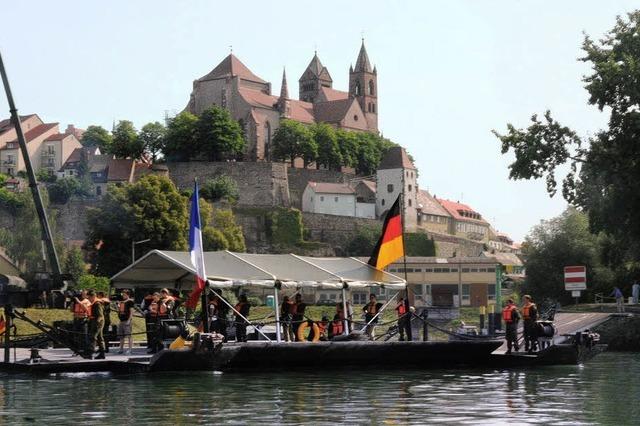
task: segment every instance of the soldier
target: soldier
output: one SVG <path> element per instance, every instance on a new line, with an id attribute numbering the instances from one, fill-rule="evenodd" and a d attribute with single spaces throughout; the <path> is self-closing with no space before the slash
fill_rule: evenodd
<path id="1" fill-rule="evenodd" d="M 537 350 L 537 337 L 535 329 L 536 322 L 538 318 L 538 313 L 536 305 L 532 303 L 532 299 L 530 295 L 524 295 L 524 303 L 522 309 L 522 313 L 524 328 L 524 335 L 525 351 L 531 353 L 535 350 Z"/>
<path id="2" fill-rule="evenodd" d="M 88 290 L 88 299 L 91 304 L 89 318 L 89 330 L 92 340 L 90 345 L 92 355 L 97 345 L 98 349 L 98 355 L 93 359 L 105 359 L 105 343 L 103 335 L 104 323 L 105 323 L 104 312 L 104 307 L 103 300 L 97 298 L 94 290 Z"/>
<path id="3" fill-rule="evenodd" d="M 507 343 L 507 350 L 506 354 L 511 354 L 512 350 L 512 347 L 515 348 L 516 353 L 519 350 L 517 334 L 518 323 L 520 318 L 520 315 L 514 302 L 513 299 L 508 299 L 507 304 L 503 310 L 502 315 L 504 321 L 506 326 L 506 332 L 505 336 Z"/>

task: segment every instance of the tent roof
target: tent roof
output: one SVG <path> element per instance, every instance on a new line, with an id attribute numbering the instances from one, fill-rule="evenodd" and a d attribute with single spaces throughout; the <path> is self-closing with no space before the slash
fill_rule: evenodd
<path id="1" fill-rule="evenodd" d="M 388 288 L 401 289 L 405 288 L 405 281 L 397 276 L 376 269 L 358 259 L 337 257 L 327 258 L 310 257 L 291 254 L 253 254 L 218 251 L 204 253 L 205 268 L 211 286 L 215 288 L 223 288 L 247 286 L 274 287 L 277 280 L 285 287 L 311 287 L 340 289 L 345 285 L 351 288 L 374 286 L 383 286 Z M 167 287 L 190 288 L 195 281 L 195 270 L 191 264 L 189 252 L 153 250 L 111 278 L 112 286 L 121 288 L 126 287 Z"/>

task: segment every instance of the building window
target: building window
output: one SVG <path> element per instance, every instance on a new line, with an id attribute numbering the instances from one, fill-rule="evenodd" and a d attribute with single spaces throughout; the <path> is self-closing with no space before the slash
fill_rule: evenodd
<path id="1" fill-rule="evenodd" d="M 468 284 L 462 284 L 462 296 L 461 300 L 463 305 L 469 305 L 470 303 L 470 285 Z"/>
<path id="2" fill-rule="evenodd" d="M 386 200 L 382 199 L 381 204 L 383 207 L 385 205 L 385 201 Z"/>
<path id="3" fill-rule="evenodd" d="M 353 118 L 354 121 L 358 121 L 358 116 L 356 115 L 354 115 Z"/>
<path id="4" fill-rule="evenodd" d="M 487 298 L 489 302 L 495 302 L 496 298 L 496 285 L 494 284 L 489 284 L 487 287 Z"/>
<path id="5" fill-rule="evenodd" d="M 387 187 L 387 191 L 390 193 L 392 193 L 394 189 L 393 184 L 388 184 Z"/>
<path id="6" fill-rule="evenodd" d="M 412 186 L 410 183 L 408 186 L 408 191 L 411 192 L 412 190 Z"/>
<path id="7" fill-rule="evenodd" d="M 356 96 L 360 96 L 361 94 L 361 88 L 359 80 L 355 85 L 354 92 Z"/>
<path id="8" fill-rule="evenodd" d="M 375 113 L 376 113 L 376 107 L 375 103 L 372 103 L 371 106 L 372 111 L 370 112 Z"/>
<path id="9" fill-rule="evenodd" d="M 334 202 L 338 202 L 339 197 L 338 199 L 337 195 L 335 198 L 334 196 Z"/>
<path id="10" fill-rule="evenodd" d="M 373 80 L 370 80 L 369 83 L 368 87 L 369 91 L 369 95 L 371 95 L 373 96 L 375 92 L 374 88 L 374 84 Z"/>
<path id="11" fill-rule="evenodd" d="M 97 186 L 96 189 L 96 194 L 97 196 L 101 196 L 102 194 L 102 190 L 101 186 Z"/>
<path id="12" fill-rule="evenodd" d="M 409 198 L 408 203 L 409 207 L 413 206 L 412 205 L 412 200 L 410 199 Z"/>
<path id="13" fill-rule="evenodd" d="M 265 131 L 264 140 L 264 159 L 268 161 L 270 160 L 271 138 L 271 126 L 269 122 L 267 121 L 264 125 L 264 133 Z"/>
<path id="14" fill-rule="evenodd" d="M 313 203 L 314 199 L 313 197 L 310 197 L 310 202 Z"/>

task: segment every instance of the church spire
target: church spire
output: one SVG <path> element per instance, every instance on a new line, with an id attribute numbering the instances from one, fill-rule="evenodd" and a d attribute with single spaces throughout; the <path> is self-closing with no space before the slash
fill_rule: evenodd
<path id="1" fill-rule="evenodd" d="M 281 87 L 280 98 L 285 99 L 289 99 L 288 88 L 286 75 L 286 71 L 283 67 L 283 71 Z"/>
<path id="2" fill-rule="evenodd" d="M 364 43 L 364 39 L 362 39 L 362 43 L 361 47 L 356 63 L 354 71 L 357 72 L 362 72 L 362 71 L 370 73 L 372 72 L 372 68 L 368 57 Z"/>

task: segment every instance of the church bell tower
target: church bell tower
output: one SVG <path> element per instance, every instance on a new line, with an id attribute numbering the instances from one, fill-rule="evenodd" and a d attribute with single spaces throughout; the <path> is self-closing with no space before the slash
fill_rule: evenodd
<path id="1" fill-rule="evenodd" d="M 377 70 L 374 66 L 372 69 L 366 50 L 363 38 L 361 48 L 356 63 L 355 68 L 350 66 L 349 77 L 349 95 L 357 99 L 363 111 L 370 131 L 378 131 L 378 125 Z"/>

